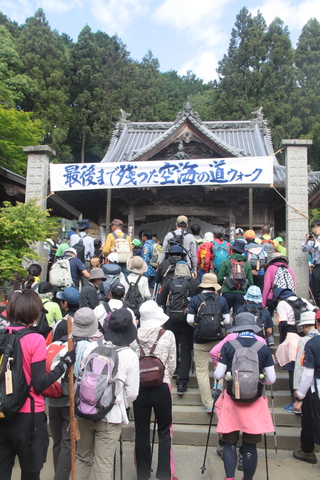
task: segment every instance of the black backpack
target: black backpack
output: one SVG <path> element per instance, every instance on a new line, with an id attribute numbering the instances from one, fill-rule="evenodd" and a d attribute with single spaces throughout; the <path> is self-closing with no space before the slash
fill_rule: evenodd
<path id="1" fill-rule="evenodd" d="M 188 306 L 189 300 L 188 301 L 190 287 L 189 282 L 189 277 L 174 277 L 170 282 L 168 299 L 167 300 L 167 314 L 169 315 L 169 319 L 174 322 L 184 322 L 186 319 L 186 315 L 185 311 Z"/>
<path id="2" fill-rule="evenodd" d="M 251 305 L 245 304 L 243 307 L 247 312 L 252 313 L 255 317 L 255 322 L 258 327 L 261 328 L 261 337 L 262 335 L 264 339 L 265 337 L 265 331 L 264 326 L 262 320 L 262 313 L 264 309 L 265 308 L 261 305 Z"/>
<path id="3" fill-rule="evenodd" d="M 176 245 L 181 247 L 184 253 L 189 257 L 189 258 L 191 262 L 190 253 L 186 249 L 184 246 L 184 237 L 185 233 L 182 229 L 181 232 L 181 234 L 176 234 L 175 230 L 171 231 L 172 236 L 168 241 L 167 253 L 168 252 L 169 252 L 171 247 Z"/>
<path id="4" fill-rule="evenodd" d="M 0 421 L 10 420 L 17 414 L 24 404 L 29 395 L 30 387 L 27 382 L 22 367 L 23 357 L 20 342 L 22 337 L 33 332 L 26 328 L 14 330 L 10 334 L 8 329 L 0 330 Z"/>
<path id="5" fill-rule="evenodd" d="M 286 299 L 285 301 L 291 306 L 294 312 L 295 319 L 296 325 L 300 322 L 300 318 L 301 314 L 308 311 L 307 304 L 299 297 L 297 297 L 296 300 L 290 300 Z"/>
<path id="6" fill-rule="evenodd" d="M 211 293 L 210 295 L 204 294 L 200 294 L 198 295 L 201 301 L 201 303 L 198 308 L 195 320 L 195 326 L 197 330 L 197 339 L 202 340 L 210 341 L 217 340 L 221 340 L 224 336 L 222 331 L 222 327 L 221 323 L 223 319 L 220 306 L 218 303 L 219 294 Z"/>
<path id="7" fill-rule="evenodd" d="M 143 302 L 144 301 L 138 286 L 141 276 L 139 276 L 136 282 L 137 283 L 131 282 L 130 283 L 127 277 L 125 277 L 127 282 L 129 286 L 129 288 L 125 296 L 123 303 L 123 307 L 130 308 L 138 319 L 140 318 L 140 314 L 139 309 Z"/>
<path id="8" fill-rule="evenodd" d="M 85 261 L 85 249 L 83 241 L 83 238 L 79 238 L 81 239 L 72 247 L 77 251 L 77 257 L 83 264 Z"/>

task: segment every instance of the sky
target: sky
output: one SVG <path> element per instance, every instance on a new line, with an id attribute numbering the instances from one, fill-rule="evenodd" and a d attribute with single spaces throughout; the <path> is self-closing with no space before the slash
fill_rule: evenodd
<path id="1" fill-rule="evenodd" d="M 0 10 L 11 19 L 23 24 L 26 18 L 33 16 L 38 8 L 42 8 L 51 27 L 60 33 L 67 33 L 75 42 L 84 25 L 88 24 L 93 32 L 100 30 L 111 36 L 117 34 L 126 46 L 132 58 L 140 62 L 149 49 L 159 61 L 161 71 L 176 70 L 181 76 L 190 70 L 206 82 L 217 78 L 216 70 L 218 61 L 222 59 L 228 48 L 232 29 L 236 20 L 236 16 L 244 5 L 254 16 L 259 9 L 269 25 L 277 15 L 288 27 L 292 43 L 294 47 L 303 28 L 309 19 L 315 17 L 320 21 L 320 0 L 249 0 L 245 3 L 241 0 L 0 0 Z"/>

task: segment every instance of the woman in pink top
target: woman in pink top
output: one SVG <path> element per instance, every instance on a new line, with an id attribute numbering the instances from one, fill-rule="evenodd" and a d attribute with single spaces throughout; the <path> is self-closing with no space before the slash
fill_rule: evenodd
<path id="1" fill-rule="evenodd" d="M 272 317 L 274 311 L 276 307 L 276 304 L 273 299 L 274 280 L 277 272 L 278 268 L 286 269 L 292 278 L 293 283 L 295 287 L 294 273 L 288 266 L 288 259 L 284 256 L 279 253 L 275 253 L 272 255 L 272 259 L 265 267 L 264 284 L 262 294 L 262 306 L 267 307 Z M 283 285 L 278 285 L 278 287 L 283 287 Z M 289 285 L 285 287 L 291 289 Z"/>
<path id="2" fill-rule="evenodd" d="M 69 352 L 50 373 L 46 376 L 46 346 L 44 338 L 39 334 L 32 331 L 32 327 L 36 324 L 42 310 L 42 303 L 40 297 L 32 290 L 15 291 L 11 296 L 7 308 L 7 313 L 10 324 L 8 328 L 9 334 L 14 330 L 29 328 L 32 332 L 22 337 L 20 341 L 22 356 L 22 366 L 26 381 L 30 386 L 29 396 L 17 414 L 9 420 L 0 419 L 0 480 L 10 480 L 15 458 L 18 455 L 21 471 L 21 480 L 39 480 L 40 472 L 46 459 L 48 444 L 48 435 L 47 431 L 44 398 L 41 393 L 60 377 L 75 360 L 75 355 L 74 351 Z"/>

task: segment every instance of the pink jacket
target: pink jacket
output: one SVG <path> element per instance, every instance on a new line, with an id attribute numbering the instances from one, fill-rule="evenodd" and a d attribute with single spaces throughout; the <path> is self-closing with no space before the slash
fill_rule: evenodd
<path id="1" fill-rule="evenodd" d="M 282 262 L 283 261 L 278 261 L 269 266 L 265 271 L 264 280 L 264 285 L 262 295 L 262 304 L 265 308 L 267 305 L 267 300 L 273 298 L 273 284 L 277 269 L 280 266 L 287 266 L 286 263 Z M 295 285 L 294 273 L 293 272 L 290 268 L 288 268 L 288 272 L 289 272 L 293 279 L 294 285 Z"/>
<path id="2" fill-rule="evenodd" d="M 236 333 L 231 333 L 229 334 L 210 351 L 210 355 L 212 360 L 215 365 L 217 365 L 219 360 L 219 354 L 221 350 L 223 345 L 228 341 L 237 339 L 238 333 L 239 332 L 234 332 Z M 266 343 L 265 339 L 257 335 L 254 335 L 257 340 L 265 344 L 267 344 Z"/>

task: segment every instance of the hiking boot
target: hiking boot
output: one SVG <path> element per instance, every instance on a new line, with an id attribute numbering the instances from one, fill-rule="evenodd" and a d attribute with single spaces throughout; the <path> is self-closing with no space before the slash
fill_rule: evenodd
<path id="1" fill-rule="evenodd" d="M 294 413 L 293 403 L 290 403 L 290 404 L 284 407 L 283 406 L 283 410 L 289 413 Z"/>
<path id="2" fill-rule="evenodd" d="M 223 446 L 219 445 L 218 445 L 216 449 L 216 452 L 218 456 L 220 456 L 223 461 Z"/>
<path id="3" fill-rule="evenodd" d="M 187 390 L 187 385 L 185 384 L 179 383 L 181 384 L 177 384 L 177 392 L 179 395 L 183 395 Z"/>
<path id="4" fill-rule="evenodd" d="M 267 345 L 270 347 L 275 345 L 274 335 L 270 335 L 267 339 Z"/>
<path id="5" fill-rule="evenodd" d="M 293 451 L 293 457 L 298 460 L 308 462 L 306 463 L 315 464 L 317 463 L 317 458 L 314 452 L 306 453 L 299 449 Z"/>
<path id="6" fill-rule="evenodd" d="M 238 461 L 237 468 L 239 471 L 243 471 L 243 457 L 239 452 Z"/>

